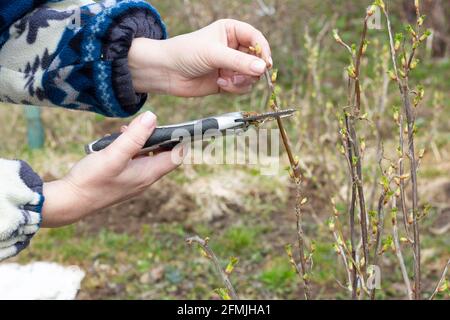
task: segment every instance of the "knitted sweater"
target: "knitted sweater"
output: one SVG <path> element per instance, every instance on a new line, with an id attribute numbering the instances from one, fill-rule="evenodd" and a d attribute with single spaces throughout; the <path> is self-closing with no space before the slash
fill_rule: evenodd
<path id="1" fill-rule="evenodd" d="M 98 113 L 110 117 L 127 117 L 136 113 L 146 101 L 147 95 L 135 92 L 133 87 L 127 59 L 129 49 L 134 38 L 143 37 L 155 39 L 165 39 L 167 35 L 165 27 L 158 12 L 148 2 L 136 0 L 105 0 L 96 2 L 89 0 L 2 0 L 0 4 L 0 101 L 11 103 L 59 107 Z M 29 241 L 38 229 L 41 219 L 41 212 L 44 199 L 42 192 L 42 180 L 27 164 L 22 161 L 0 159 L 0 261 L 16 254 L 28 245 Z"/>

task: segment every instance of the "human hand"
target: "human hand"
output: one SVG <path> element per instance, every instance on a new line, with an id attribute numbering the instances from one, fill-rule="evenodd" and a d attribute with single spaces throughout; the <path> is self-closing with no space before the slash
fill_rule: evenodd
<path id="1" fill-rule="evenodd" d="M 45 199 L 42 215 L 42 227 L 57 227 L 73 223 L 98 210 L 118 203 L 138 195 L 163 176 L 176 168 L 181 161 L 182 147 L 177 147 L 172 151 L 160 153 L 153 156 L 135 157 L 154 130 L 156 125 L 156 116 L 150 112 L 146 112 L 138 117 L 131 123 L 117 140 L 104 150 L 87 156 L 75 165 L 67 176 L 60 180 L 44 184 L 44 193 Z"/>
<path id="2" fill-rule="evenodd" d="M 40 193 L 40 184 L 41 180 L 25 162 L 17 160 L 10 160 L 0 159 L 0 257 L 0 261 L 8 258 L 14 256 L 28 245 L 30 240 L 38 230 L 41 219 L 41 214 L 39 208 L 43 199 Z"/>
<path id="3" fill-rule="evenodd" d="M 135 89 L 139 92 L 146 92 L 161 93 L 185 97 L 204 96 L 221 92 L 225 92 L 241 94 L 250 91 L 253 85 L 265 71 L 267 67 L 272 67 L 271 49 L 268 42 L 262 33 L 247 23 L 229 19 L 224 19 L 215 22 L 204 28 L 188 34 L 178 36 L 167 40 L 135 39 L 129 53 L 129 64 Z M 261 45 L 262 50 L 261 59 L 249 53 L 249 46 Z"/>

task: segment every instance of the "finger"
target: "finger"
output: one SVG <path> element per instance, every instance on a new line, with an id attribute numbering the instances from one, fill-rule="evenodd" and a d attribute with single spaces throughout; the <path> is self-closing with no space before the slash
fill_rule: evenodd
<path id="1" fill-rule="evenodd" d="M 241 87 L 247 87 L 247 86 L 255 84 L 259 79 L 259 77 L 249 76 L 238 74 L 237 74 L 232 77 L 231 81 L 234 86 Z"/>
<path id="2" fill-rule="evenodd" d="M 220 69 L 219 72 L 219 78 L 230 79 L 231 79 L 234 75 L 239 74 L 234 71 L 229 69 Z"/>
<path id="3" fill-rule="evenodd" d="M 228 37 L 231 45 L 233 45 L 233 48 L 256 46 L 256 44 L 260 44 L 262 51 L 262 57 L 267 63 L 270 61 L 271 53 L 270 45 L 265 37 L 261 32 L 251 25 L 247 23 L 241 21 L 233 20 L 227 20 L 227 28 L 228 34 L 232 35 Z M 232 42 L 237 41 L 234 43 Z"/>
<path id="4" fill-rule="evenodd" d="M 238 86 L 233 84 L 233 82 L 229 79 L 218 79 L 217 83 L 222 92 L 226 92 L 236 94 L 242 94 L 249 93 L 252 89 L 253 88 L 252 84 L 246 85 L 242 85 Z"/>
<path id="5" fill-rule="evenodd" d="M 183 160 L 179 161 L 188 153 L 180 149 L 181 144 L 171 151 L 167 151 L 159 153 L 156 155 L 135 159 L 129 163 L 128 167 L 121 173 L 120 178 L 126 181 L 132 180 L 136 181 L 145 187 L 150 185 L 163 176 L 178 167 Z"/>
<path id="6" fill-rule="evenodd" d="M 263 59 L 265 60 L 267 64 L 269 69 L 271 69 L 273 66 L 273 60 L 271 56 L 271 54 L 267 59 L 266 55 L 263 55 Z M 245 53 L 252 54 L 254 53 L 247 47 L 240 45 L 242 46 L 239 46 L 238 50 Z M 270 51 L 270 48 L 269 49 Z"/>
<path id="7" fill-rule="evenodd" d="M 1 241 L 0 242 L 0 248 L 7 248 L 12 246 L 18 242 L 22 242 L 26 241 L 28 237 L 27 236 L 22 234 L 11 238 L 7 240 Z"/>
<path id="8" fill-rule="evenodd" d="M 172 171 L 180 166 L 183 160 L 187 153 L 184 144 L 179 144 L 171 151 L 163 152 L 156 155 L 152 157 L 147 158 L 145 165 L 146 169 L 149 174 L 147 177 L 147 182 L 152 183 L 158 180 L 163 176 Z"/>
<path id="9" fill-rule="evenodd" d="M 210 51 L 211 55 L 210 62 L 211 60 L 212 67 L 219 69 L 227 69 L 244 75 L 255 76 L 261 76 L 265 71 L 267 67 L 267 63 L 262 59 L 250 54 L 245 53 L 240 51 L 223 46 L 217 46 L 216 48 Z"/>
<path id="10" fill-rule="evenodd" d="M 40 213 L 32 211 L 24 210 L 22 210 L 22 214 L 24 217 L 24 224 L 27 225 L 36 225 L 40 224 L 42 219 L 42 215 Z"/>
<path id="11" fill-rule="evenodd" d="M 260 77 L 256 76 L 250 76 L 235 72 L 234 71 L 225 69 L 221 69 L 219 73 L 219 78 L 229 80 L 236 86 L 247 86 L 255 83 L 260 80 Z"/>
<path id="12" fill-rule="evenodd" d="M 120 132 L 123 133 L 127 130 L 128 126 L 124 125 L 120 127 L 122 128 L 121 129 Z"/>
<path id="13" fill-rule="evenodd" d="M 227 89 L 231 88 L 229 87 L 237 88 L 235 89 L 241 88 L 243 89 L 241 93 L 244 93 L 248 91 L 247 89 L 255 84 L 259 79 L 258 77 L 253 77 L 240 75 L 236 75 L 230 78 L 222 78 L 222 77 L 217 80 L 217 84 L 221 90 L 224 90 L 231 91 Z M 232 91 L 236 93 L 239 93 L 233 89 Z"/>
<path id="14" fill-rule="evenodd" d="M 22 227 L 21 226 L 19 233 L 19 234 L 28 235 L 32 235 L 36 233 L 39 229 L 39 226 L 37 225 L 26 225 Z"/>
<path id="15" fill-rule="evenodd" d="M 249 47 L 244 46 L 240 45 L 237 50 L 239 50 L 240 51 L 248 54 L 252 54 L 252 53 Z"/>
<path id="16" fill-rule="evenodd" d="M 148 138 L 150 137 L 156 126 L 156 117 L 151 111 L 147 111 L 132 121 L 125 132 L 124 132 L 109 146 L 99 153 L 109 159 L 113 159 L 115 161 L 108 161 L 109 164 L 113 166 L 112 170 L 117 169 L 115 170 L 121 171 L 128 163 L 143 147 Z"/>
<path id="17" fill-rule="evenodd" d="M 4 248 L 0 248 L 0 261 L 4 260 L 5 259 L 10 258 L 16 255 L 25 248 L 29 245 L 30 239 L 32 237 L 26 236 L 24 240 L 22 241 L 17 241 L 12 244 L 9 246 Z"/>
<path id="18" fill-rule="evenodd" d="M 19 252 L 17 248 L 13 245 L 5 248 L 0 248 L 0 261 L 10 258 L 18 254 Z"/>

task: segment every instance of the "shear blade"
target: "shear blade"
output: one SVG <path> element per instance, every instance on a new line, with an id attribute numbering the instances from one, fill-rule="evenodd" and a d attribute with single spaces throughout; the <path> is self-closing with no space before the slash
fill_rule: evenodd
<path id="1" fill-rule="evenodd" d="M 256 122 L 262 122 L 268 120 L 274 120 L 277 118 L 283 118 L 292 116 L 298 110 L 294 109 L 286 109 L 288 110 L 283 110 L 276 112 L 271 112 L 262 114 L 254 115 L 249 116 L 242 119 L 237 120 L 235 121 L 241 122 L 245 122 L 249 123 Z"/>

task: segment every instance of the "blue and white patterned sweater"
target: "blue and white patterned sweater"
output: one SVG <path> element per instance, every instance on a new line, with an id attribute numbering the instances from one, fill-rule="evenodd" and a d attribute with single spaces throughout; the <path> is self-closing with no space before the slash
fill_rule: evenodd
<path id="1" fill-rule="evenodd" d="M 165 39 L 167 35 L 165 27 L 158 12 L 148 2 L 136 0 L 105 0 L 96 2 L 88 0 L 3 0 L 0 3 L 0 101 L 12 103 L 59 107 L 98 113 L 110 117 L 127 117 L 136 113 L 142 106 L 147 98 L 145 94 L 136 93 L 133 87 L 127 59 L 129 49 L 134 38 L 143 37 L 155 39 Z M 39 227 L 43 202 L 42 181 L 24 161 L 0 160 L 0 261 L 16 254 L 28 245 L 29 241 Z"/>

